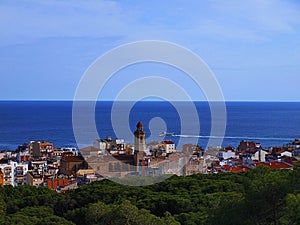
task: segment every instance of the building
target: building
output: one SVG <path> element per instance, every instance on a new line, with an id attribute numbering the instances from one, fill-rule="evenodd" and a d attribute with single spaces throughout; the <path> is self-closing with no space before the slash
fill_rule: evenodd
<path id="1" fill-rule="evenodd" d="M 262 165 L 268 167 L 272 169 L 288 169 L 292 170 L 293 169 L 293 165 L 290 164 L 285 162 L 278 162 L 274 161 L 272 162 L 259 162 L 255 163 L 255 165 L 256 167 Z"/>
<path id="2" fill-rule="evenodd" d="M 54 148 L 53 143 L 52 143 L 45 141 L 31 141 L 29 145 L 28 144 L 29 151 L 31 158 L 36 159 L 34 160 L 42 159 L 46 160 L 44 159 L 52 158 L 54 154 Z"/>
<path id="3" fill-rule="evenodd" d="M 287 147 L 291 147 L 296 149 L 300 149 L 300 140 L 296 139 L 293 141 L 294 142 L 288 144 Z"/>
<path id="4" fill-rule="evenodd" d="M 64 154 L 73 154 L 74 156 L 78 156 L 80 154 L 78 149 L 74 147 L 63 147 L 61 148 L 56 148 L 54 149 L 53 160 L 59 164 L 61 159 Z"/>
<path id="5" fill-rule="evenodd" d="M 174 142 L 170 140 L 166 140 L 162 141 L 162 146 L 165 151 L 166 154 L 168 154 L 176 152 L 176 147 Z"/>
<path id="6" fill-rule="evenodd" d="M 98 140 L 94 142 L 94 146 L 90 146 L 85 148 L 80 151 L 89 165 L 96 173 L 103 177 L 119 177 L 119 178 L 131 176 L 157 176 L 165 174 L 175 174 L 179 176 L 183 176 L 201 173 L 214 173 L 218 171 L 229 171 L 221 167 L 225 166 L 234 172 L 245 172 L 251 168 L 245 167 L 237 167 L 243 164 L 242 160 L 237 157 L 237 153 L 234 148 L 230 147 L 222 149 L 221 147 L 204 149 L 197 145 L 184 145 L 183 152 L 177 152 L 174 142 L 170 141 L 165 141 L 161 143 L 153 143 L 147 152 L 145 140 L 145 132 L 142 122 L 138 122 L 134 134 L 134 144 L 133 151 L 125 151 L 125 154 L 118 151 L 114 152 L 114 148 L 107 148 L 105 140 Z M 260 144 L 255 143 L 245 144 L 247 150 L 242 150 L 241 155 L 251 151 L 255 152 L 262 149 Z M 122 139 L 117 139 L 119 142 L 110 141 L 110 146 L 114 146 L 117 144 L 126 144 Z M 261 155 L 257 155 L 258 158 L 264 158 L 263 154 L 268 152 L 261 151 Z M 221 165 L 217 156 L 221 157 L 224 163 Z M 215 168 L 215 164 L 219 169 Z"/>
<path id="7" fill-rule="evenodd" d="M 55 148 L 54 151 L 54 157 L 56 160 L 60 160 L 64 152 L 61 148 Z"/>
<path id="8" fill-rule="evenodd" d="M 106 140 L 98 139 L 94 141 L 93 146 L 95 148 L 99 149 L 103 152 L 106 150 L 108 150 L 110 145 Z"/>
<path id="9" fill-rule="evenodd" d="M 239 151 L 241 151 L 254 150 L 262 147 L 260 143 L 253 142 L 249 142 L 244 140 L 242 140 L 239 145 L 238 148 Z"/>
<path id="10" fill-rule="evenodd" d="M 29 166 L 29 170 L 34 172 L 34 174 L 38 174 L 42 176 L 43 176 L 48 173 L 48 168 L 47 161 L 43 160 L 37 160 L 35 161 L 30 161 Z"/>
<path id="11" fill-rule="evenodd" d="M 137 166 L 137 167 L 142 165 L 142 161 L 144 160 L 144 156 L 146 155 L 146 148 L 145 137 L 145 133 L 142 122 L 140 121 L 139 121 L 136 126 L 136 129 L 134 133 L 134 156 L 135 166 Z"/>
<path id="12" fill-rule="evenodd" d="M 122 155 L 126 154 L 126 147 L 125 140 L 123 139 L 114 139 L 116 140 L 112 140 L 109 151 L 110 151 L 110 154 L 114 154 L 112 155 L 119 154 L 117 155 L 124 154 Z"/>
<path id="13" fill-rule="evenodd" d="M 27 184 L 31 186 L 42 186 L 44 182 L 44 176 L 35 172 L 36 171 L 31 171 L 27 173 Z"/>
<path id="14" fill-rule="evenodd" d="M 19 163 L 14 166 L 14 186 L 18 186 L 25 185 L 27 182 L 28 164 L 26 163 Z"/>
<path id="15" fill-rule="evenodd" d="M 234 148 L 229 146 L 230 147 L 227 147 L 223 149 L 219 150 L 218 157 L 221 160 L 225 160 L 232 159 L 236 158 L 236 153 Z"/>
<path id="16" fill-rule="evenodd" d="M 26 163 L 19 163 L 11 161 L 6 161 L 4 164 L 3 161 L 0 165 L 0 170 L 1 170 L 3 174 L 2 176 L 3 180 L 2 183 L 3 185 L 7 185 L 18 186 L 26 184 L 27 180 L 26 177 L 28 170 L 28 164 Z"/>
<path id="17" fill-rule="evenodd" d="M 292 157 L 293 155 L 291 151 L 283 150 L 280 152 L 279 151 L 280 157 L 284 157 L 284 156 L 288 157 Z"/>
<path id="18" fill-rule="evenodd" d="M 92 169 L 81 169 L 77 171 L 76 176 L 77 177 L 81 178 L 82 177 L 85 175 L 95 175 L 96 174 L 94 170 Z"/>
<path id="19" fill-rule="evenodd" d="M 293 155 L 293 148 L 285 147 L 273 147 L 271 150 L 271 154 L 275 160 L 276 159 L 286 156 L 287 157 L 292 157 Z"/>
<path id="20" fill-rule="evenodd" d="M 75 176 L 77 171 L 80 169 L 87 169 L 88 167 L 88 166 L 82 155 L 75 156 L 71 153 L 64 153 L 62 157 L 60 162 L 59 171 L 60 174 L 64 174 L 69 176 L 73 175 Z"/>
<path id="21" fill-rule="evenodd" d="M 60 188 L 63 188 L 70 184 L 71 180 L 66 178 L 56 178 L 52 177 L 52 178 L 46 180 L 47 186 L 50 189 L 56 190 Z"/>
<path id="22" fill-rule="evenodd" d="M 4 172 L 3 174 L 1 167 L 0 170 L 0 184 L 3 188 L 4 184 Z"/>
<path id="23" fill-rule="evenodd" d="M 31 157 L 29 152 L 18 152 L 17 155 L 17 161 L 20 162 L 28 162 L 30 160 L 30 156 Z"/>
<path id="24" fill-rule="evenodd" d="M 10 160 L 15 160 L 17 156 L 17 153 L 15 151 L 7 150 L 1 150 L 0 153 L 0 161 L 1 159 Z"/>
<path id="25" fill-rule="evenodd" d="M 136 173 L 136 169 L 135 165 L 134 156 L 132 155 L 99 155 L 97 156 L 93 156 L 85 157 L 88 163 L 89 167 L 90 167 L 98 174 L 104 177 L 124 177 L 131 173 Z M 85 154 L 89 154 L 86 151 Z"/>
<path id="26" fill-rule="evenodd" d="M 4 164 L 0 164 L 0 168 L 2 171 L 4 176 L 3 179 L 4 179 L 3 182 L 4 185 L 12 185 L 13 187 L 14 183 L 14 174 L 13 172 L 14 170 L 12 165 L 8 163 Z"/>
<path id="27" fill-rule="evenodd" d="M 254 154 L 252 156 L 252 160 L 254 161 L 265 162 L 269 153 L 268 151 L 261 149 L 257 150 L 256 150 Z"/>
<path id="28" fill-rule="evenodd" d="M 103 153 L 100 146 L 103 141 L 99 140 L 92 146 L 82 149 L 81 152 L 84 157 L 87 161 L 89 166 L 94 169 L 96 173 L 104 177 L 124 177 L 128 176 L 146 174 L 145 168 L 148 168 L 150 164 L 150 156 L 147 156 L 146 152 L 145 133 L 142 122 L 138 122 L 134 134 L 134 147 L 129 146 L 125 145 L 125 139 L 110 140 L 110 149 L 106 152 Z M 104 143 L 101 148 L 104 149 Z"/>
<path id="29" fill-rule="evenodd" d="M 73 147 L 63 147 L 61 148 L 64 153 L 73 153 L 73 155 L 78 156 L 79 152 L 77 148 Z"/>
<path id="30" fill-rule="evenodd" d="M 184 175 L 187 176 L 200 173 L 203 173 L 207 171 L 207 165 L 205 164 L 205 160 L 197 157 L 192 157 L 192 158 L 188 160 L 188 164 L 187 162 L 184 169 Z"/>

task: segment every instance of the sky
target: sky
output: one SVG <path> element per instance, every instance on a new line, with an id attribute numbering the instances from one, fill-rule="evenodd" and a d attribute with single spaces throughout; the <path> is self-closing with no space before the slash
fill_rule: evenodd
<path id="1" fill-rule="evenodd" d="M 58 100 L 73 99 L 78 85 L 87 68 L 99 57 L 117 46 L 135 41 L 150 40 L 161 40 L 175 43 L 189 49 L 200 57 L 209 67 L 214 74 L 227 101 L 300 101 L 300 1 L 294 0 L 218 0 L 200 1 L 196 0 L 150 1 L 127 0 L 121 1 L 86 0 L 77 1 L 67 0 L 17 0 L 0 1 L 0 100 Z M 115 99 L 115 96 L 125 83 L 144 76 L 163 76 L 180 84 L 194 100 L 202 100 L 203 96 L 180 71 L 160 65 L 145 64 L 127 68 L 115 75 L 101 92 L 101 99 Z"/>

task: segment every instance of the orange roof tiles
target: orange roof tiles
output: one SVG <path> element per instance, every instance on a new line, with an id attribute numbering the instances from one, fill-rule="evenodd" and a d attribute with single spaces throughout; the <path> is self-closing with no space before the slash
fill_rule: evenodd
<path id="1" fill-rule="evenodd" d="M 294 166 L 285 162 L 274 162 L 266 163 L 262 162 L 258 162 L 254 164 L 256 165 L 256 167 L 260 165 L 263 165 L 272 169 L 292 169 L 293 167 Z"/>

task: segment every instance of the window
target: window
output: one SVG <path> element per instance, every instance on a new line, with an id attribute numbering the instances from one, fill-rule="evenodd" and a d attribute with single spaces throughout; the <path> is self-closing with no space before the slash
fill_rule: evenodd
<path id="1" fill-rule="evenodd" d="M 119 163 L 115 163 L 114 166 L 114 170 L 116 171 L 120 171 L 121 169 L 121 167 Z"/>
<path id="2" fill-rule="evenodd" d="M 112 163 L 109 163 L 109 172 L 113 172 L 113 167 Z"/>
<path id="3" fill-rule="evenodd" d="M 124 163 L 122 165 L 122 171 L 128 171 L 128 164 Z"/>

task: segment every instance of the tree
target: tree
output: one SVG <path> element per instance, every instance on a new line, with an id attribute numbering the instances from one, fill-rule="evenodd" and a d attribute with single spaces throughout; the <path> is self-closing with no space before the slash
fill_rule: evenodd
<path id="1" fill-rule="evenodd" d="M 284 215 L 280 220 L 281 224 L 285 225 L 296 224 L 300 224 L 300 194 L 288 194 L 285 200 L 286 202 L 286 206 L 284 210 Z"/>
<path id="2" fill-rule="evenodd" d="M 162 223 L 166 225 L 179 225 L 181 224 L 177 221 L 176 220 L 171 214 L 172 213 L 166 212 L 163 218 L 162 219 Z"/>
<path id="3" fill-rule="evenodd" d="M 1 192 L 0 194 L 0 217 L 4 216 L 6 213 L 6 204 L 3 198 L 3 196 Z"/>
<path id="4" fill-rule="evenodd" d="M 86 216 L 86 220 L 87 224 L 110 224 L 111 217 L 110 219 L 110 217 L 112 213 L 110 207 L 109 207 L 105 204 L 104 203 L 99 201 L 98 203 L 91 204 L 88 208 Z"/>
<path id="5" fill-rule="evenodd" d="M 88 208 L 86 216 L 86 224 L 96 225 L 97 224 L 110 225 L 108 224 L 115 225 L 141 225 L 139 224 L 148 225 L 177 225 L 179 224 L 172 215 L 168 213 L 162 218 L 157 217 L 149 212 L 151 211 L 143 209 L 139 209 L 128 201 L 124 201 L 123 203 L 119 204 L 113 204 L 107 205 L 102 202 L 94 203 L 96 204 L 91 204 Z"/>
<path id="6" fill-rule="evenodd" d="M 246 190 L 246 202 L 248 217 L 252 219 L 256 224 L 263 223 L 272 223 L 275 225 L 279 224 L 279 219 L 283 214 L 284 200 L 287 194 L 291 191 L 288 178 L 289 171 L 283 170 L 270 170 L 268 167 L 260 166 L 255 169 L 249 172 L 251 179 Z"/>

